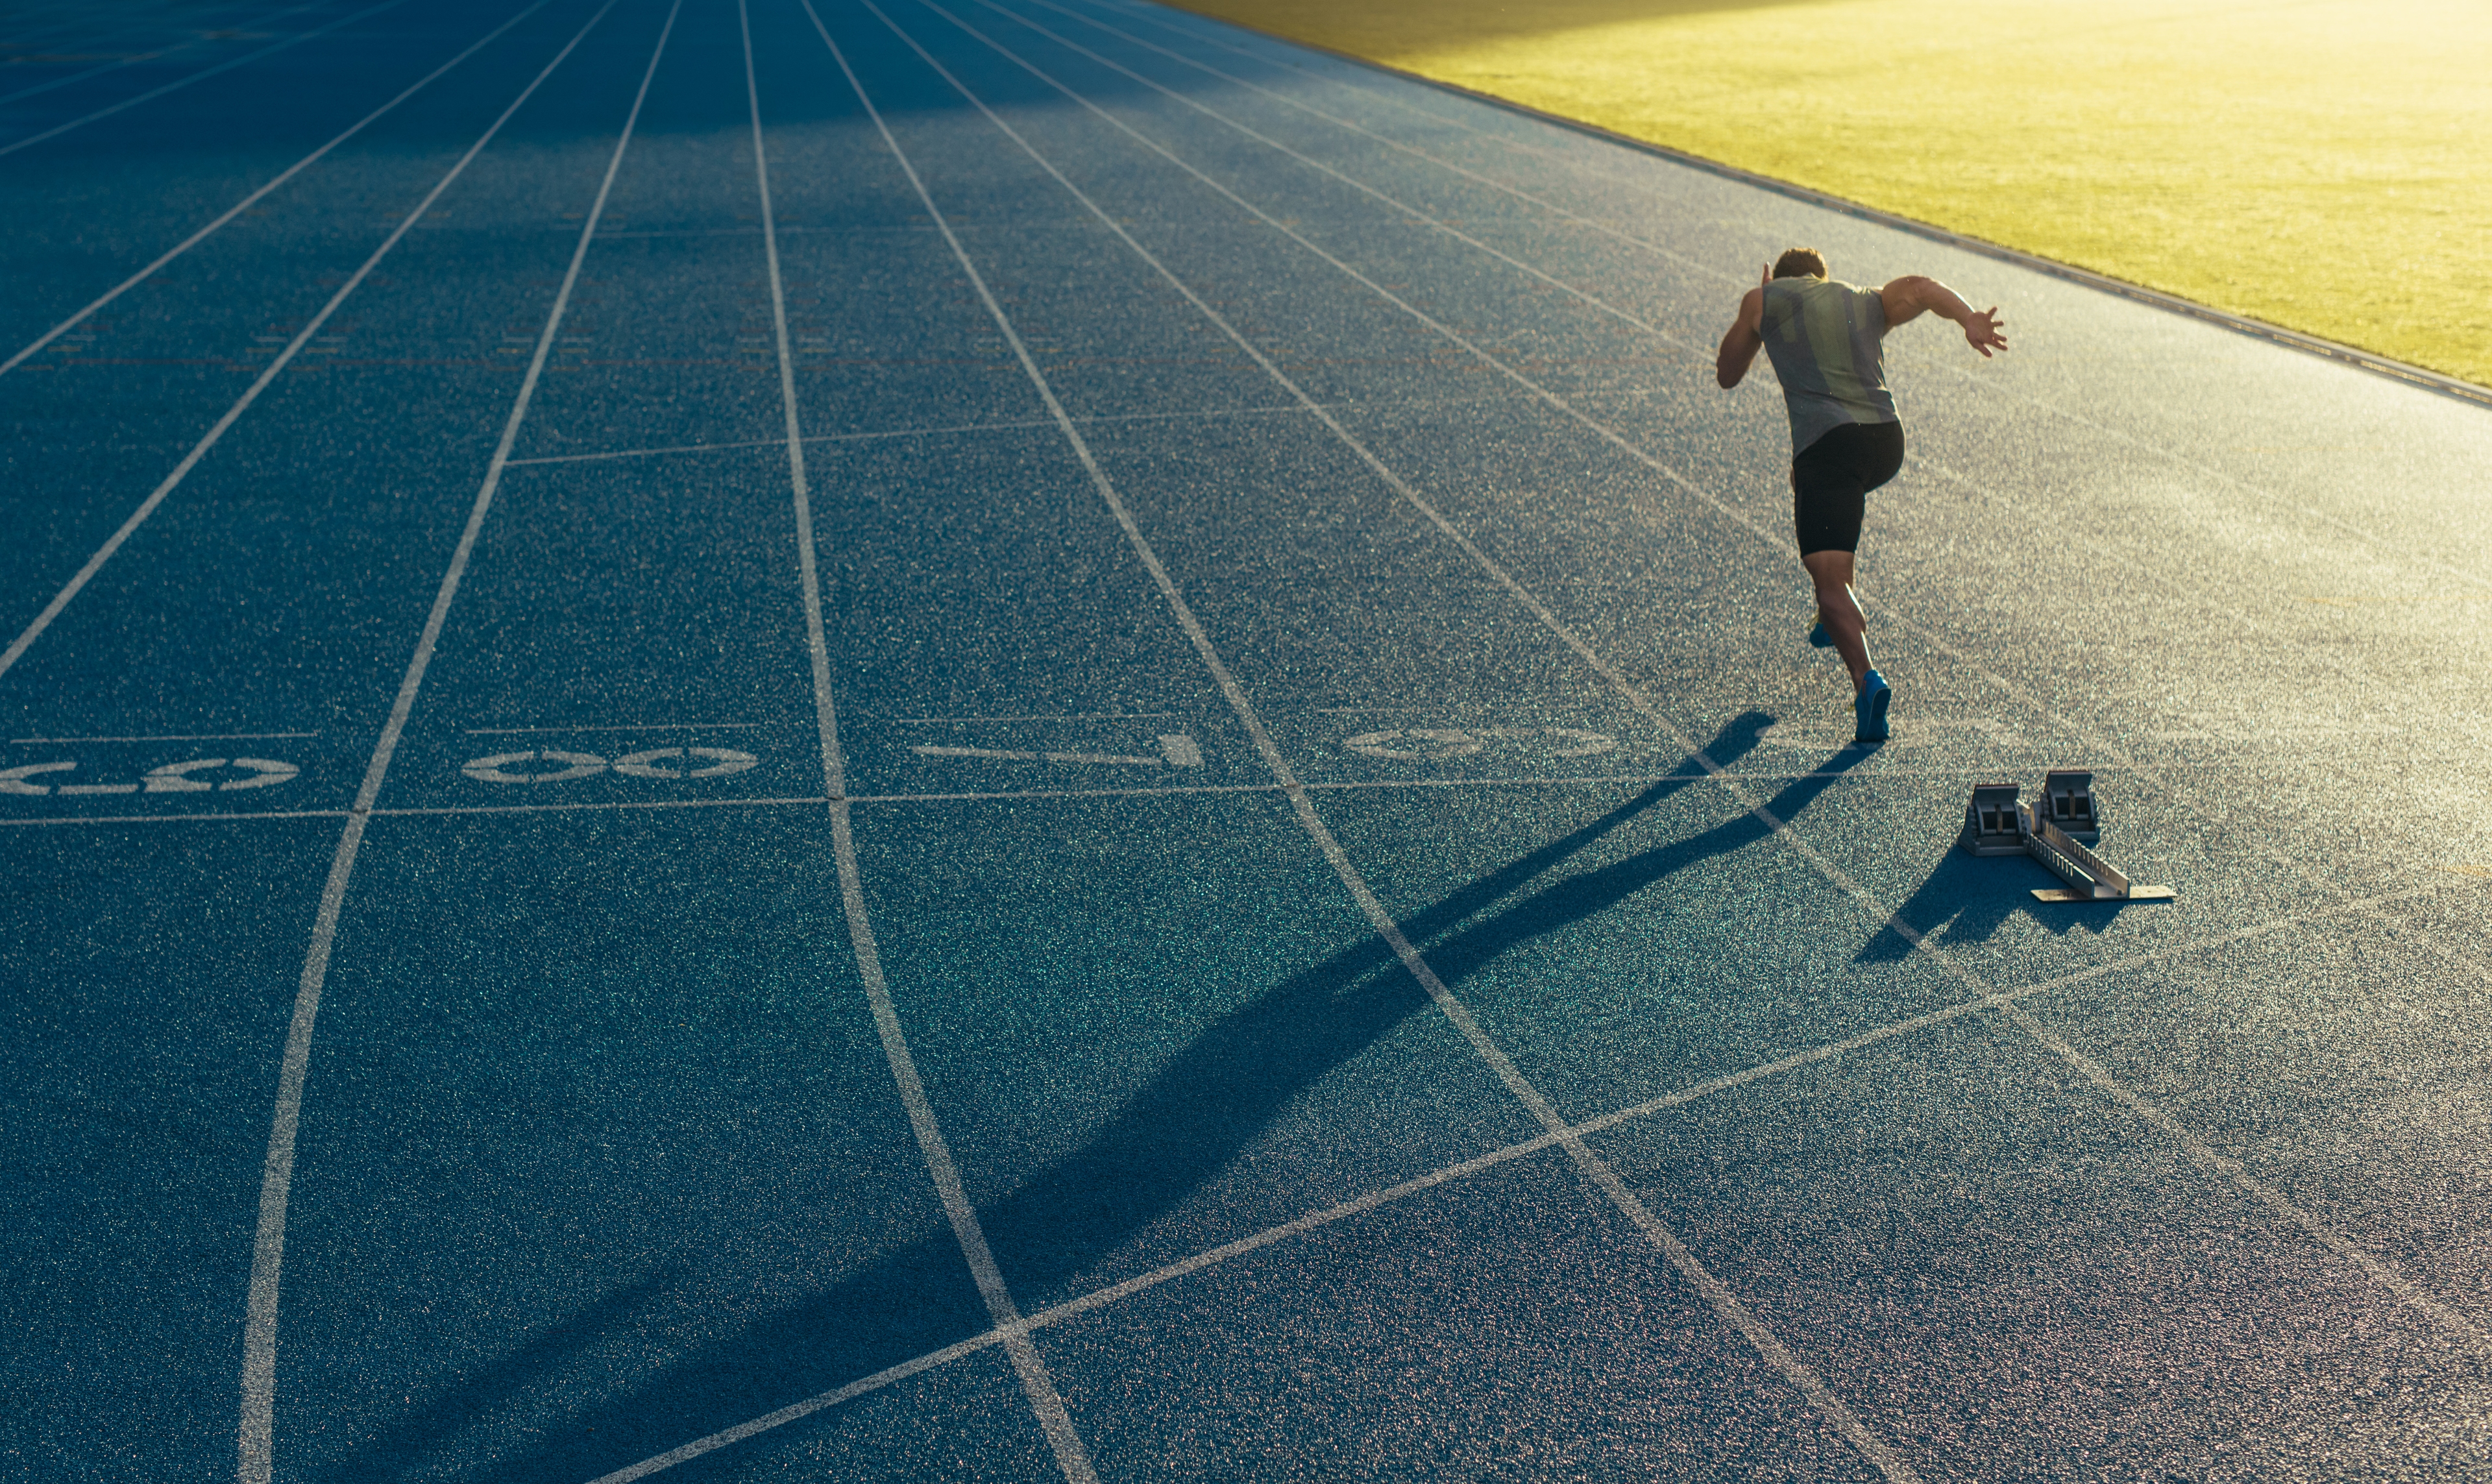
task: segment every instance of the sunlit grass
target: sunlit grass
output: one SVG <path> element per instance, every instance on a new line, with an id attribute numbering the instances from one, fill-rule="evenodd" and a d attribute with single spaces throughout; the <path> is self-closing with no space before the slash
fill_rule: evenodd
<path id="1" fill-rule="evenodd" d="M 1182 0 L 1189 9 L 1380 61 L 1954 230 L 2485 384 L 2492 384 L 2492 5 L 2478 0 L 2308 0 L 2296 4 L 2160 4 L 2146 0 L 1837 0 L 1739 4 L 1656 0 Z"/>

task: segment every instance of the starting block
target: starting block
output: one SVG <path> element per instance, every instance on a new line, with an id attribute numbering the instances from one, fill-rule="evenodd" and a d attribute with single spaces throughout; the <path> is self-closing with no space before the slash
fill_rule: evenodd
<path id="1" fill-rule="evenodd" d="M 2062 903 L 2174 900 L 2175 892 L 2169 887 L 2137 884 L 2089 847 L 2099 840 L 2099 813 L 2092 795 L 2091 772 L 2055 769 L 2046 776 L 2043 793 L 2034 806 L 2025 804 L 2015 785 L 1984 784 L 1974 786 L 1959 844 L 1976 857 L 2026 853 L 2067 883 L 2065 888 L 2033 890 L 2036 900 Z"/>

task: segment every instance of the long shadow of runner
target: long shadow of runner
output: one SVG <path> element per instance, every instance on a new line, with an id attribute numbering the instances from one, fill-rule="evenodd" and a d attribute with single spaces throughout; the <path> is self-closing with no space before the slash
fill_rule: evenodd
<path id="1" fill-rule="evenodd" d="M 1895 916 L 1936 946 L 1985 941 L 2010 917 L 2022 911 L 2057 936 L 2081 929 L 2099 931 L 2099 918 L 2083 911 L 2033 914 L 2028 889 L 2059 885 L 2057 878 L 2024 857 L 1975 858 L 1951 844 L 1910 898 L 1897 908 Z M 1891 963 L 1911 958 L 1914 945 L 1889 925 L 1877 934 L 1854 955 L 1855 964 Z"/>
<path id="2" fill-rule="evenodd" d="M 1055 1288 L 1109 1256 L 1227 1165 L 1291 1098 L 1431 1003 L 1381 939 L 1371 935 L 1214 1023 L 1183 1050 L 1083 1147 L 1041 1169 L 980 1216 L 1018 1291 Z M 587 1398 L 531 1456 L 496 1458 L 493 1473 L 548 1480 L 588 1479 L 966 1337 L 988 1327 L 948 1228 L 876 1258 L 828 1290 L 688 1356 L 624 1393 Z M 1765 838 L 1767 827 L 1749 812 L 1698 835 L 1575 876 L 1515 901 L 1514 894 L 1705 774 L 1694 758 L 1604 816 L 1446 896 L 1400 923 L 1447 984 L 1455 987 L 1515 945 L 1598 914 L 1669 876 Z M 609 1301 L 435 1393 L 335 1477 L 391 1477 L 419 1469 L 436 1474 L 451 1441 L 514 1405 L 541 1424 L 547 1402 L 534 1392 L 570 1352 L 585 1350 L 654 1299 L 655 1283 L 644 1279 Z M 1765 807 L 1787 821 L 1868 753 L 1851 750 L 1781 790 Z M 1773 718 L 1751 711 L 1731 724 L 1704 751 L 1719 765 L 1745 756 Z"/>

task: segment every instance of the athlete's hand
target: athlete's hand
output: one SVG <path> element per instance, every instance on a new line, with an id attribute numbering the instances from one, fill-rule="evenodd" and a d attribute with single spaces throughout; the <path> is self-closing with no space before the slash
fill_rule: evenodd
<path id="1" fill-rule="evenodd" d="M 1764 265 L 1761 277 L 1761 286 L 1769 285 L 1772 281 L 1772 265 L 1768 263 Z"/>
<path id="2" fill-rule="evenodd" d="M 1986 358 L 1990 358 L 1994 348 L 2002 350 L 2007 348 L 2007 341 L 2000 331 L 2003 324 L 1995 306 L 1988 311 L 1971 313 L 1963 319 L 1962 324 L 1969 344 Z"/>

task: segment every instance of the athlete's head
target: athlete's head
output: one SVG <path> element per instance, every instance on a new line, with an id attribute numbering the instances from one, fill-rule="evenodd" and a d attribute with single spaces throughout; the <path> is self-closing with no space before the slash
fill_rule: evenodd
<path id="1" fill-rule="evenodd" d="M 1824 279 L 1829 275 L 1825 261 L 1819 250 L 1808 248 L 1794 248 L 1783 252 L 1772 266 L 1771 275 L 1774 279 L 1804 277 Z"/>

